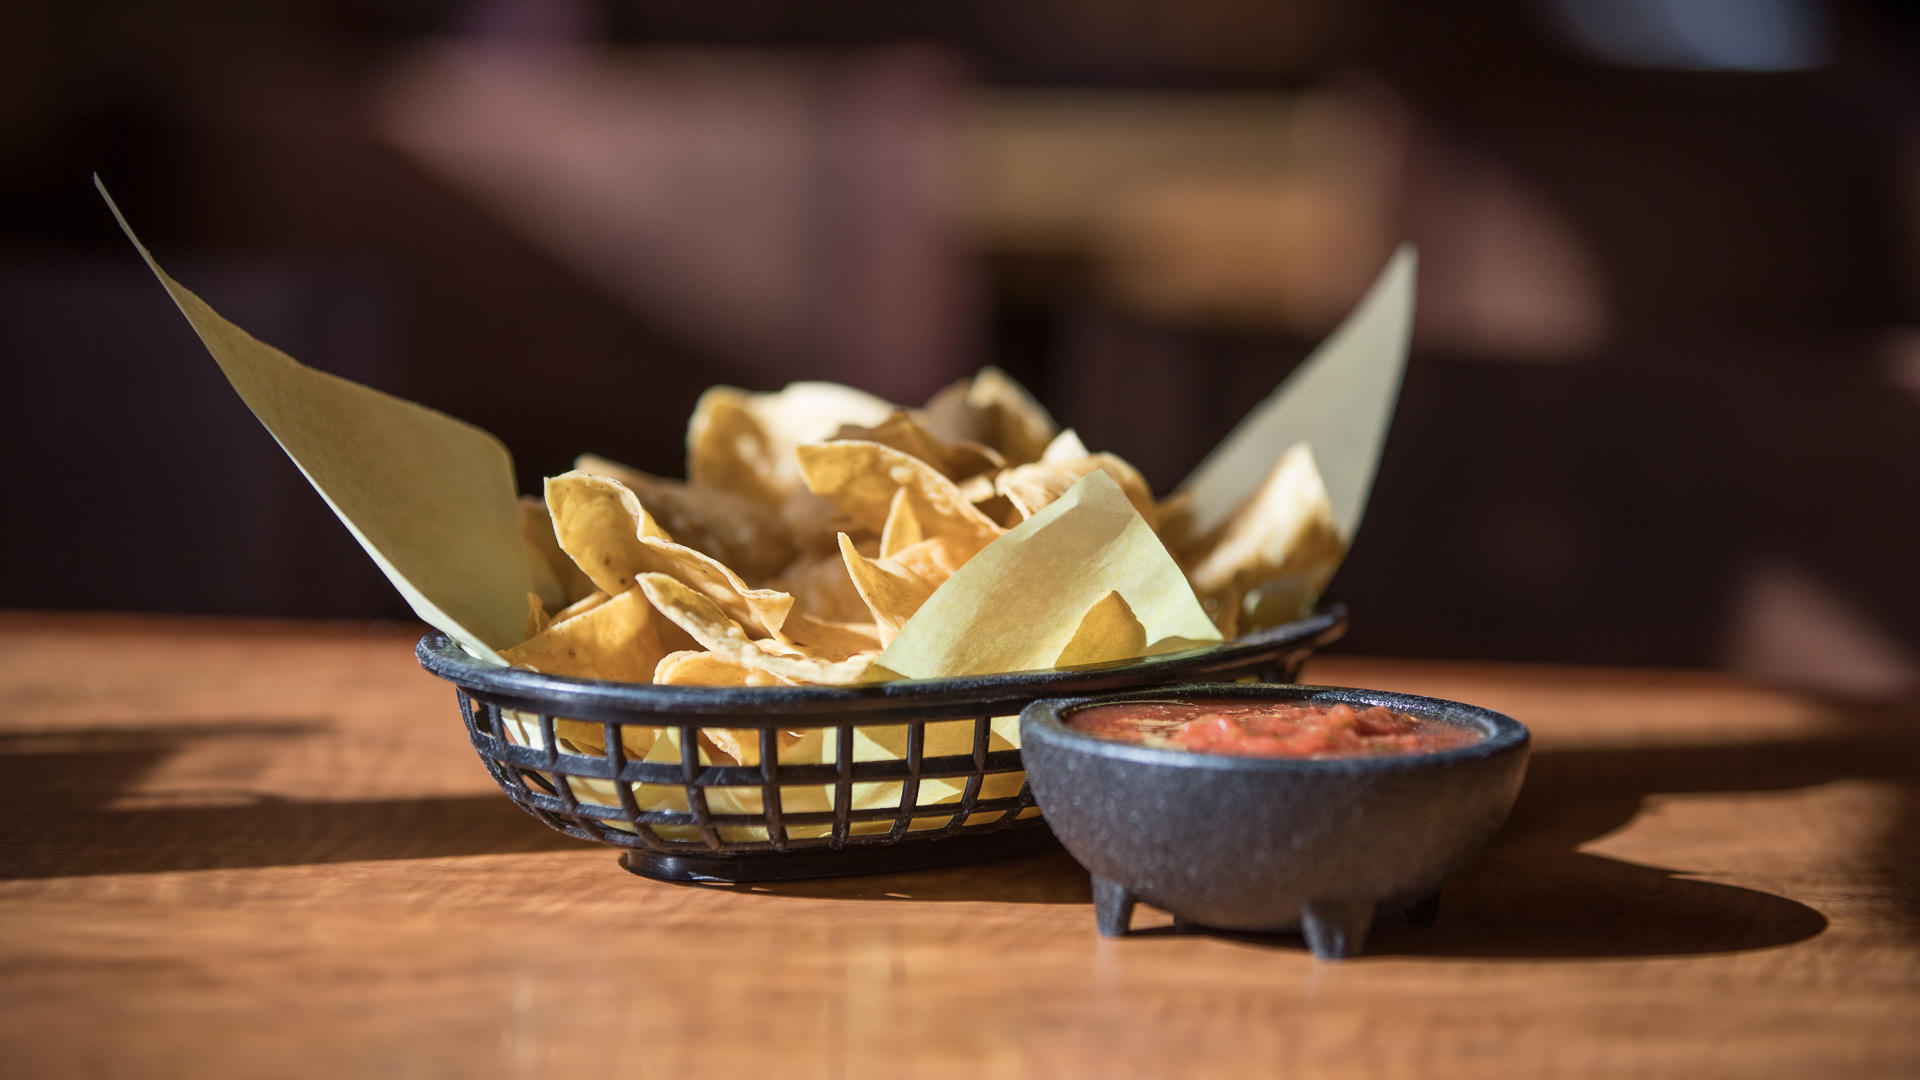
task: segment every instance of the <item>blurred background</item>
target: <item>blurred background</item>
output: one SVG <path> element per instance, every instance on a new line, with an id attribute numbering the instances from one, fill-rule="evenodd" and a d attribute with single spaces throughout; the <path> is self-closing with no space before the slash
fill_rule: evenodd
<path id="1" fill-rule="evenodd" d="M 299 0 L 286 4 L 25 1 L 0 8 L 0 443 L 17 496 L 0 540 L 0 605 L 44 608 L 404 618 L 396 595 L 229 389 L 91 189 L 97 170 L 167 269 L 230 318 L 306 362 L 480 423 L 513 447 L 526 491 L 584 450 L 678 476 L 684 418 L 709 383 L 771 389 L 797 377 L 842 380 L 910 404 L 988 361 L 1022 379 L 1093 447 L 1121 452 L 1166 491 L 1340 319 L 1403 237 L 1421 246 L 1421 289 L 1413 357 L 1367 523 L 1332 592 L 1355 611 L 1348 651 L 1393 655 L 1719 667 L 1867 695 L 1920 684 L 1920 69 L 1920 27 L 1902 5 L 1801 0 L 1490 0 L 1441 5 L 1269 0 L 1122 6 L 1085 0 L 649 3 L 630 0 Z"/>

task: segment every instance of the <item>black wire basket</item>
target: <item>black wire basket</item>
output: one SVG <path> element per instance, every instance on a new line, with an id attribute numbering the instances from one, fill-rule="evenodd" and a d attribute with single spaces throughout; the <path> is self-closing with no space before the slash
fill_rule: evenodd
<path id="1" fill-rule="evenodd" d="M 556 676 L 480 663 L 438 632 L 423 637 L 415 651 L 423 668 L 454 684 L 473 747 L 509 798 L 559 832 L 623 849 L 626 868 L 664 880 L 746 882 L 896 871 L 1024 852 L 1053 844 L 1026 782 L 1017 745 L 1017 714 L 1034 699 L 1122 692 L 1179 682 L 1247 680 L 1291 682 L 1306 657 L 1345 633 L 1347 612 L 1336 604 L 1311 617 L 1222 644 L 1138 660 L 1079 668 L 839 687 L 725 688 L 628 684 Z"/>

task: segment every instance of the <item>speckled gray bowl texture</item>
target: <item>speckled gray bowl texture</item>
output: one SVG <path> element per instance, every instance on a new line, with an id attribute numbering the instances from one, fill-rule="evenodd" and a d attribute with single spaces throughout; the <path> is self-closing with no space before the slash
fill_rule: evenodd
<path id="1" fill-rule="evenodd" d="M 1038 700 L 1021 717 L 1022 754 L 1033 793 L 1053 833 L 1092 876 L 1098 929 L 1109 936 L 1126 934 L 1136 900 L 1173 913 L 1177 928 L 1189 924 L 1234 931 L 1302 931 L 1312 952 L 1323 960 L 1360 954 L 1376 913 L 1401 913 L 1417 924 L 1432 923 L 1442 881 L 1484 846 L 1507 817 L 1524 777 L 1529 739 L 1525 726 L 1499 713 L 1456 702 L 1381 691 L 1269 684 L 1191 684 L 1117 696 Z M 1067 727 L 1062 718 L 1092 704 L 1174 700 L 1377 705 L 1484 733 L 1476 744 L 1434 753 L 1317 759 L 1259 758 L 1148 748 L 1092 736 Z"/>

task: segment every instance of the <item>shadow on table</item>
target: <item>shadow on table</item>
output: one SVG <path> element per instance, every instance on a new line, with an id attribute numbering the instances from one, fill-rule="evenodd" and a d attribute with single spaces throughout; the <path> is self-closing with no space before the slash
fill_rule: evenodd
<path id="1" fill-rule="evenodd" d="M 1714 867 L 1653 867 L 1577 850 L 1580 846 L 1627 826 L 1652 795 L 1787 791 L 1839 780 L 1881 780 L 1907 786 L 1898 811 L 1881 837 L 1860 839 L 1868 860 L 1885 870 L 1911 875 L 1911 852 L 1920 849 L 1920 717 L 1888 711 L 1862 712 L 1845 717 L 1857 732 L 1814 738 L 1747 743 L 1549 751 L 1536 752 L 1510 822 L 1486 853 L 1446 886 L 1437 924 L 1422 930 L 1390 916 L 1377 922 L 1366 955 L 1507 958 L 1607 958 L 1714 954 L 1782 946 L 1809 939 L 1828 928 L 1827 917 L 1803 903 L 1757 889 L 1702 880 Z M 1301 948 L 1299 935 L 1222 934 L 1216 936 L 1249 944 Z M 1906 890 L 1905 928 L 1920 934 L 1920 912 L 1913 907 L 1914 890 Z"/>
<path id="2" fill-rule="evenodd" d="M 289 800 L 224 786 L 139 796 L 139 780 L 171 755 L 200 740 L 218 739 L 234 747 L 314 735 L 325 730 L 325 722 L 234 722 L 0 734 L 0 880 L 309 864 L 542 851 L 578 846 L 578 842 L 540 826 L 498 793 L 347 801 Z"/>
<path id="3" fill-rule="evenodd" d="M 1838 732 L 1824 737 L 1743 743 L 1536 751 L 1525 785 L 1507 826 L 1484 854 L 1446 886 L 1438 922 L 1420 930 L 1390 916 L 1379 920 L 1367 955 L 1509 958 L 1603 958 L 1723 953 L 1781 946 L 1815 937 L 1829 926 L 1825 915 L 1801 902 L 1756 889 L 1700 879 L 1714 867 L 1653 867 L 1581 851 L 1580 847 L 1629 825 L 1652 795 L 1786 791 L 1849 778 L 1887 781 L 1907 786 L 1899 811 L 1880 837 L 1860 840 L 1870 859 L 1885 872 L 1914 876 L 1912 853 L 1920 848 L 1920 716 L 1909 710 L 1836 710 Z M 965 900 L 1091 904 L 1086 875 L 1062 853 L 959 868 L 879 877 L 734 887 L 773 894 L 875 900 Z M 1300 949 L 1300 936 L 1198 932 L 1252 945 Z M 1907 931 L 1920 934 L 1920 888 L 1905 890 Z M 1137 937 L 1174 934 L 1171 926 L 1136 931 Z M 1093 913 L 1088 907 L 1085 932 L 1094 933 Z"/>
<path id="4" fill-rule="evenodd" d="M 708 884 L 695 886 L 732 892 L 829 899 L 940 902 L 962 901 L 1020 903 L 1091 904 L 1091 889 L 1087 873 L 1061 848 L 1048 851 L 951 867 L 891 874 L 781 882 L 765 882 L 735 885 Z"/>

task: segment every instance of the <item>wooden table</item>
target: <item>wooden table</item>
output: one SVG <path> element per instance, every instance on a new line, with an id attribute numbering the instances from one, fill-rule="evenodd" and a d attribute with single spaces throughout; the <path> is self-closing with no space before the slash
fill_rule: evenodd
<path id="1" fill-rule="evenodd" d="M 1381 926 L 1365 959 L 1315 963 L 1297 940 L 1172 934 L 1164 916 L 1143 910 L 1129 940 L 1096 937 L 1085 875 L 1061 853 L 938 871 L 759 888 L 675 887 L 623 873 L 611 851 L 552 834 L 501 797 L 466 744 L 450 689 L 414 666 L 411 627 L 0 614 L 0 1004 L 0 1074 L 12 1076 L 209 1076 L 748 1075 L 768 1077 L 1289 1075 L 1302 1067 L 1337 1076 L 1897 1076 L 1920 1072 L 1920 707 L 1834 702 L 1701 674 L 1322 659 L 1307 672 L 1313 680 L 1411 690 L 1483 703 L 1531 724 L 1537 747 L 1522 801 L 1493 849 L 1451 886 L 1436 927 Z"/>

